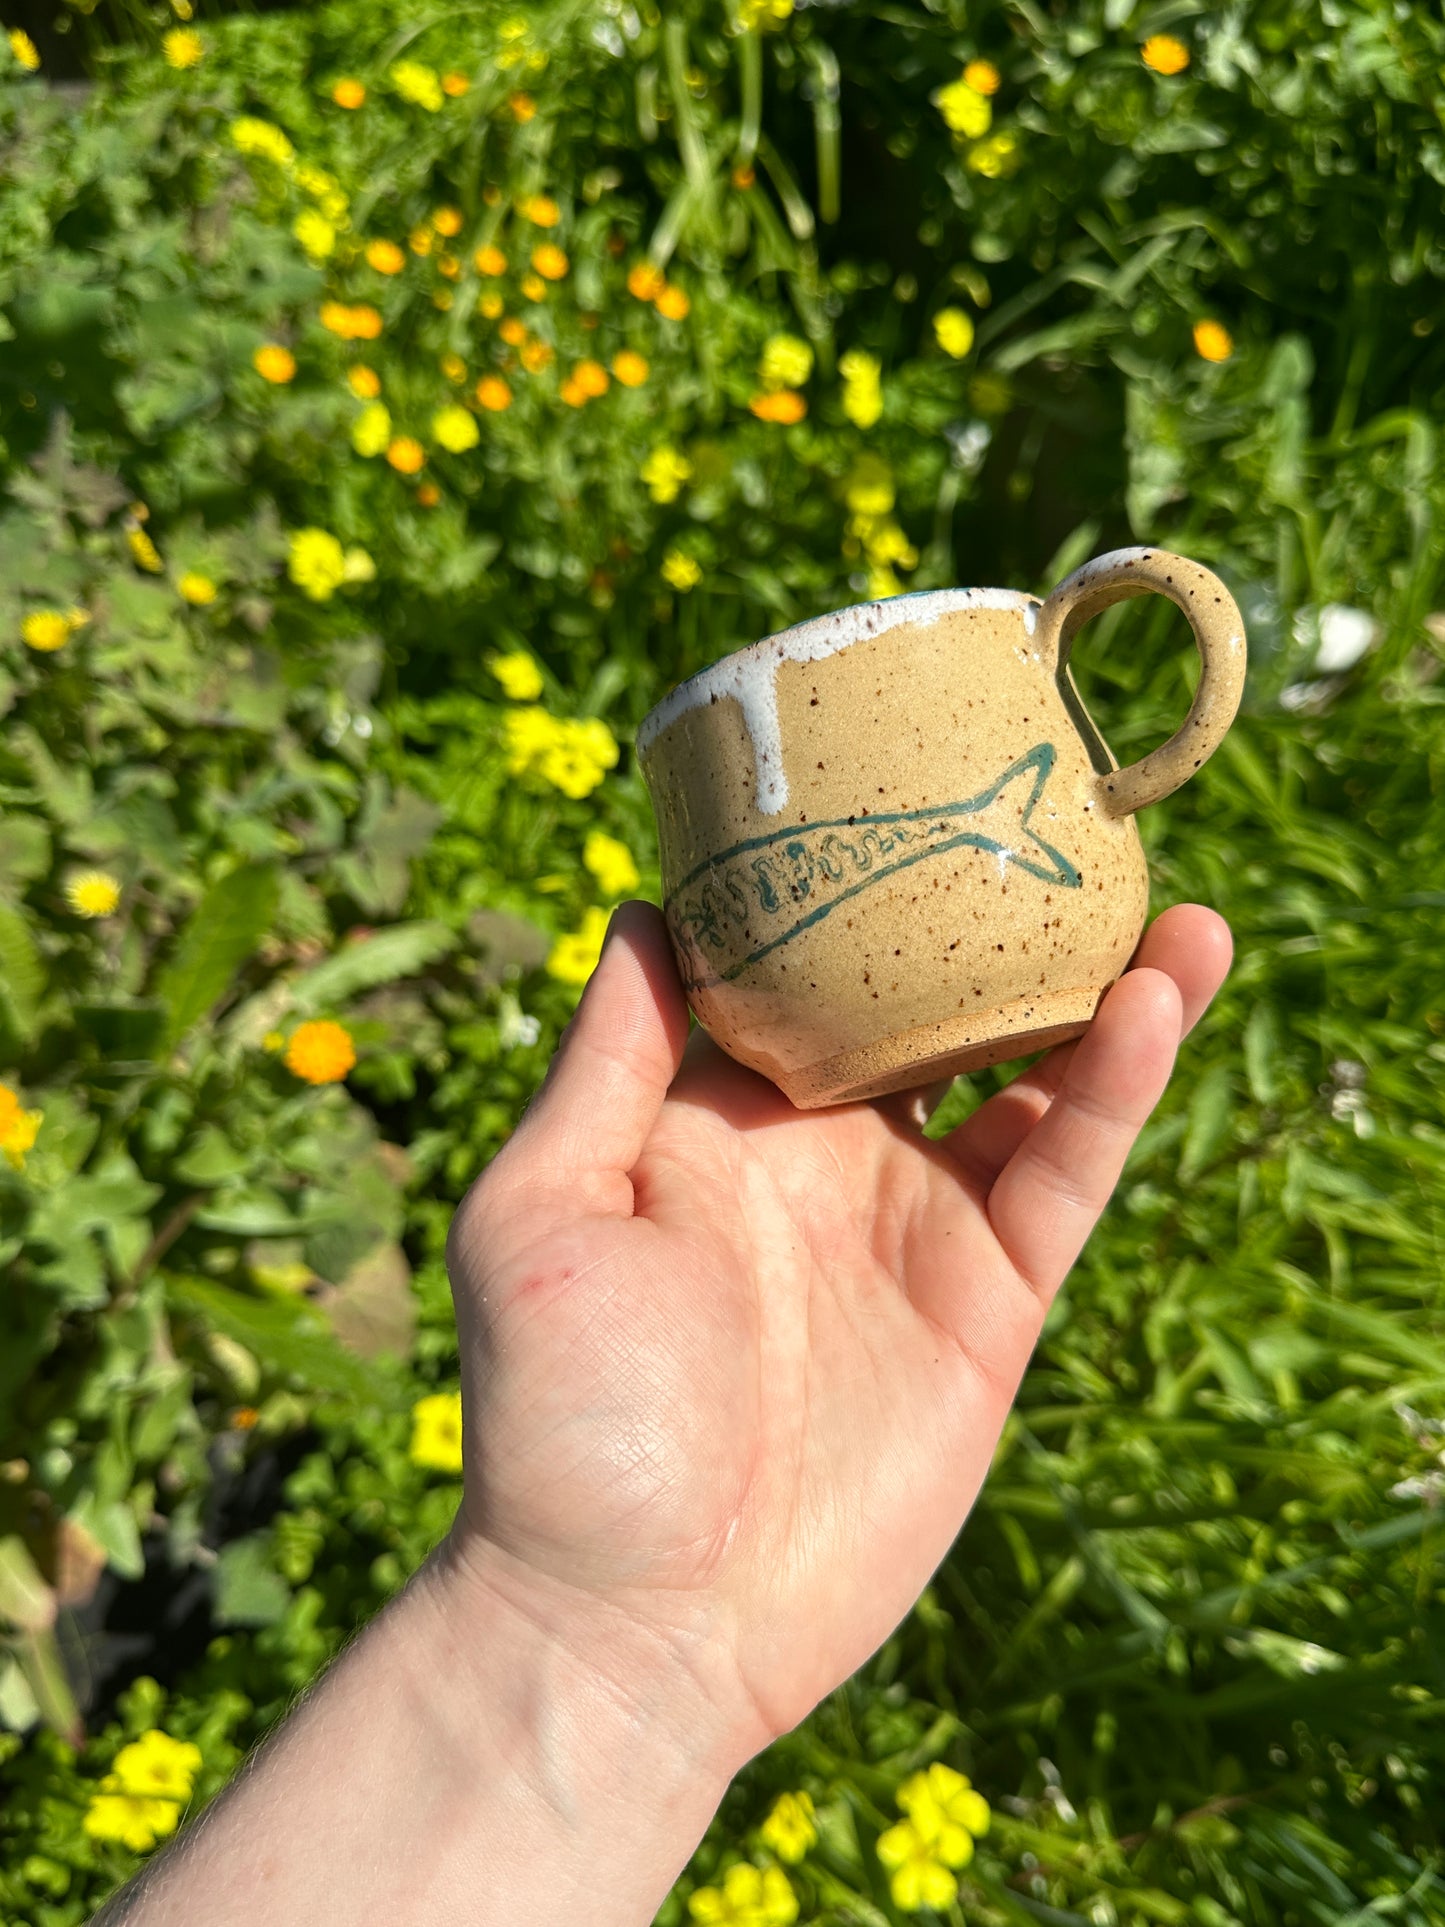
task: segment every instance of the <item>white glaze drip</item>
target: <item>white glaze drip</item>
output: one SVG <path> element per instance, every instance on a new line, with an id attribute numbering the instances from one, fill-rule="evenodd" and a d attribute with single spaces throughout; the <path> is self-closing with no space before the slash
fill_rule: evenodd
<path id="1" fill-rule="evenodd" d="M 954 589 L 922 592 L 861 604 L 804 622 L 725 657 L 682 683 L 654 707 L 639 727 L 635 744 L 641 754 L 681 715 L 705 704 L 729 698 L 738 701 L 754 752 L 756 767 L 756 806 L 761 814 L 776 815 L 788 802 L 789 788 L 784 767 L 776 694 L 776 672 L 783 660 L 803 663 L 821 660 L 860 640 L 871 638 L 903 624 L 932 625 L 949 611 L 977 609 L 1020 611 L 1027 635 L 1034 632 L 1038 600 L 1020 592 L 996 589 Z"/>

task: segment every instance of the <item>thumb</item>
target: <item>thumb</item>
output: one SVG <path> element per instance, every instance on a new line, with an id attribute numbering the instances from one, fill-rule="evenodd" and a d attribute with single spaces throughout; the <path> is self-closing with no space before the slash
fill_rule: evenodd
<path id="1" fill-rule="evenodd" d="M 688 1033 L 689 1013 L 663 915 L 653 904 L 632 899 L 614 909 L 599 958 L 540 1087 L 492 1168 L 530 1190 L 564 1190 L 591 1208 L 631 1214 L 632 1194 L 626 1175 L 639 1158 L 681 1060 Z"/>

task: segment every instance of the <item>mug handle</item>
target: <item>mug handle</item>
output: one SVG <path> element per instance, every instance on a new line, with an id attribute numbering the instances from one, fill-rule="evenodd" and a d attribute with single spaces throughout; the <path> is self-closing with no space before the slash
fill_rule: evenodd
<path id="1" fill-rule="evenodd" d="M 1200 564 L 1161 549 L 1140 547 L 1114 551 L 1090 560 L 1057 586 L 1038 610 L 1035 626 L 1036 646 L 1056 655 L 1058 683 L 1097 768 L 1096 795 L 1108 813 L 1123 816 L 1162 799 L 1186 782 L 1218 746 L 1235 717 L 1242 695 L 1246 665 L 1245 631 L 1238 607 L 1223 582 Z M 1169 597 L 1188 618 L 1202 663 L 1202 672 L 1191 708 L 1179 730 L 1160 747 L 1122 770 L 1114 767 L 1112 757 L 1088 719 L 1067 668 L 1073 640 L 1082 626 L 1113 603 L 1152 592 Z"/>

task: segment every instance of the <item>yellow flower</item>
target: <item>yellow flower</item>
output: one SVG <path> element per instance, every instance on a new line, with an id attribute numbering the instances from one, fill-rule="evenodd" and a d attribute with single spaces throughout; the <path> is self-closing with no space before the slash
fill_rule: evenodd
<path id="1" fill-rule="evenodd" d="M 469 91 L 471 83 L 467 76 L 456 71 L 449 71 L 442 76 L 441 85 L 445 94 L 450 97 L 459 97 Z"/>
<path id="2" fill-rule="evenodd" d="M 365 102 L 367 90 L 362 82 L 353 78 L 341 78 L 333 88 L 331 98 L 338 105 L 345 109 L 352 110 L 359 109 Z"/>
<path id="3" fill-rule="evenodd" d="M 507 653 L 490 657 L 487 665 L 509 699 L 531 703 L 541 694 L 544 685 L 541 671 L 534 659 L 524 650 L 515 650 Z"/>
<path id="4" fill-rule="evenodd" d="M 0 1152 L 16 1171 L 22 1169 L 26 1153 L 32 1148 L 43 1120 L 43 1112 L 23 1110 L 17 1092 L 0 1083 Z"/>
<path id="5" fill-rule="evenodd" d="M 546 961 L 546 967 L 550 975 L 565 984 L 584 985 L 597 965 L 610 918 L 606 910 L 593 906 L 584 911 L 582 923 L 576 931 L 559 936 L 554 943 Z"/>
<path id="6" fill-rule="evenodd" d="M 685 291 L 675 285 L 667 285 L 662 288 L 655 298 L 655 305 L 659 313 L 669 320 L 682 321 L 690 313 L 691 303 Z"/>
<path id="7" fill-rule="evenodd" d="M 610 380 L 607 371 L 600 362 L 589 358 L 578 363 L 573 370 L 571 378 L 584 398 L 598 398 L 605 394 L 610 384 Z"/>
<path id="8" fill-rule="evenodd" d="M 503 297 L 495 289 L 479 295 L 477 303 L 477 311 L 486 318 L 494 320 L 502 314 L 504 305 Z"/>
<path id="9" fill-rule="evenodd" d="M 1189 67 L 1191 57 L 1188 47 L 1174 36 L 1161 33 L 1148 36 L 1141 49 L 1141 57 L 1145 65 L 1155 72 L 1165 76 L 1174 76 Z"/>
<path id="10" fill-rule="evenodd" d="M 526 124 L 536 116 L 536 104 L 532 97 L 523 92 L 513 92 L 508 99 L 508 106 L 515 120 L 520 124 Z"/>
<path id="11" fill-rule="evenodd" d="M 280 128 L 259 118 L 247 116 L 238 119 L 230 125 L 231 140 L 241 153 L 268 159 L 281 168 L 288 168 L 294 159 L 294 149 L 289 139 Z"/>
<path id="12" fill-rule="evenodd" d="M 162 36 L 162 49 L 165 60 L 173 69 L 184 70 L 196 66 L 204 57 L 205 47 L 200 35 L 192 29 L 175 27 Z"/>
<path id="13" fill-rule="evenodd" d="M 288 564 L 288 576 L 311 600 L 328 601 L 345 579 L 345 559 L 341 544 L 334 535 L 315 527 L 308 527 L 291 535 Z"/>
<path id="14" fill-rule="evenodd" d="M 466 361 L 458 355 L 449 352 L 440 357 L 439 366 L 444 376 L 450 381 L 458 384 L 464 381 L 467 375 Z"/>
<path id="15" fill-rule="evenodd" d="M 385 403 L 374 401 L 364 407 L 352 425 L 351 442 L 356 452 L 367 459 L 383 455 L 390 441 L 392 424 L 390 413 Z"/>
<path id="16" fill-rule="evenodd" d="M 739 0 L 739 19 L 741 27 L 746 31 L 760 31 L 788 18 L 793 9 L 793 0 Z"/>
<path id="17" fill-rule="evenodd" d="M 517 211 L 522 217 L 537 226 L 549 229 L 557 225 L 560 220 L 560 209 L 558 203 L 549 196 L 539 194 L 523 198 L 516 203 Z"/>
<path id="18" fill-rule="evenodd" d="M 798 1863 L 818 1840 L 818 1833 L 814 1821 L 814 1803 L 806 1791 L 780 1794 L 760 1830 L 762 1841 L 782 1860 L 789 1863 Z"/>
<path id="19" fill-rule="evenodd" d="M 938 1761 L 927 1769 L 911 1776 L 899 1787 L 895 1801 L 925 1837 L 939 1844 L 940 1857 L 951 1867 L 962 1867 L 972 1856 L 974 1839 L 987 1833 L 992 1815 L 985 1799 L 973 1787 L 968 1777 Z"/>
<path id="20" fill-rule="evenodd" d="M 512 406 L 512 392 L 506 381 L 499 376 L 489 375 L 483 377 L 476 385 L 475 394 L 480 405 L 490 412 L 503 412 Z"/>
<path id="21" fill-rule="evenodd" d="M 498 277 L 506 272 L 507 264 L 506 257 L 498 247 L 489 244 L 476 250 L 473 259 L 478 273 L 487 277 Z"/>
<path id="22" fill-rule="evenodd" d="M 809 378 L 813 365 L 813 351 L 805 341 L 786 332 L 770 336 L 764 346 L 759 366 L 759 375 L 765 389 L 800 388 Z"/>
<path id="23" fill-rule="evenodd" d="M 892 569 L 885 567 L 871 567 L 867 573 L 866 593 L 870 600 L 884 600 L 903 594 L 903 585 Z"/>
<path id="24" fill-rule="evenodd" d="M 343 579 L 347 584 L 370 582 L 376 578 L 376 565 L 368 552 L 357 545 L 345 551 L 343 559 Z"/>
<path id="25" fill-rule="evenodd" d="M 629 272 L 627 279 L 628 290 L 635 298 L 647 302 L 654 302 L 666 286 L 665 277 L 660 269 L 650 262 L 645 261 L 636 264 Z"/>
<path id="26" fill-rule="evenodd" d="M 848 478 L 845 488 L 845 501 L 855 517 L 869 519 L 887 516 L 893 507 L 896 497 L 892 474 L 887 464 L 874 454 L 864 454 L 858 459 Z"/>
<path id="27" fill-rule="evenodd" d="M 958 1889 L 955 1876 L 936 1854 L 931 1844 L 919 1831 L 910 1819 L 888 1828 L 877 1841 L 878 1859 L 890 1873 L 890 1890 L 895 1905 L 902 1911 L 912 1912 L 927 1908 L 939 1910 L 950 1906 L 956 1898 Z"/>
<path id="28" fill-rule="evenodd" d="M 139 567 L 150 573 L 163 573 L 164 565 L 152 539 L 143 528 L 136 527 L 127 531 L 127 541 L 134 560 Z"/>
<path id="29" fill-rule="evenodd" d="M 366 245 L 365 254 L 366 261 L 375 271 L 389 276 L 401 273 L 406 264 L 406 254 L 395 242 L 383 239 L 374 239 Z"/>
<path id="30" fill-rule="evenodd" d="M 574 720 L 553 718 L 544 708 L 532 706 L 509 712 L 503 724 L 510 774 L 536 773 L 575 800 L 592 793 L 619 758 L 618 746 L 609 729 L 598 719 Z"/>
<path id="31" fill-rule="evenodd" d="M 413 437 L 403 435 L 393 439 L 386 449 L 386 460 L 397 472 L 407 475 L 417 474 L 425 463 L 425 452 L 420 442 Z"/>
<path id="32" fill-rule="evenodd" d="M 331 1020 L 310 1020 L 300 1024 L 292 1034 L 283 1058 L 286 1067 L 297 1077 L 315 1086 L 342 1081 L 357 1061 L 352 1037 L 343 1026 Z"/>
<path id="33" fill-rule="evenodd" d="M 525 299 L 532 302 L 538 302 L 544 299 L 546 292 L 546 284 L 538 274 L 528 273 L 519 284 L 520 291 Z"/>
<path id="34" fill-rule="evenodd" d="M 584 846 L 583 864 L 596 879 L 605 896 L 614 900 L 629 895 L 640 884 L 640 873 L 631 853 L 625 844 L 602 831 L 594 829 L 588 833 Z"/>
<path id="35" fill-rule="evenodd" d="M 177 583 L 177 590 L 182 599 L 192 606 L 203 607 L 215 601 L 218 591 L 216 583 L 204 574 L 194 571 L 187 571 L 181 575 Z"/>
<path id="36" fill-rule="evenodd" d="M 1195 322 L 1192 333 L 1196 352 L 1204 359 L 1211 362 L 1222 362 L 1232 355 L 1234 346 L 1233 339 L 1228 330 L 1218 321 L 1206 319 Z"/>
<path id="37" fill-rule="evenodd" d="M 693 474 L 692 464 L 674 446 L 663 444 L 653 449 L 641 467 L 640 476 L 654 501 L 663 504 L 670 503 L 676 499 L 683 485 Z"/>
<path id="38" fill-rule="evenodd" d="M 992 96 L 1000 87 L 1000 74 L 995 65 L 986 59 L 973 59 L 966 64 L 962 77 L 965 84 L 979 95 Z"/>
<path id="39" fill-rule="evenodd" d="M 806 399 L 800 394 L 788 388 L 756 395 L 749 402 L 750 411 L 760 420 L 781 425 L 792 425 L 802 420 L 807 414 Z"/>
<path id="40" fill-rule="evenodd" d="M 462 453 L 476 446 L 481 438 L 475 418 L 462 406 L 452 405 L 439 410 L 432 418 L 432 435 L 440 446 L 452 453 Z"/>
<path id="41" fill-rule="evenodd" d="M 547 343 L 538 339 L 525 341 L 520 351 L 520 359 L 524 368 L 530 373 L 540 373 L 555 360 L 555 350 Z"/>
<path id="42" fill-rule="evenodd" d="M 665 581 L 680 592 L 689 592 L 701 580 L 703 571 L 696 560 L 682 551 L 673 549 L 667 552 L 661 565 L 661 573 Z"/>
<path id="43" fill-rule="evenodd" d="M 460 232 L 463 222 L 460 210 L 453 206 L 445 205 L 435 211 L 432 217 L 432 224 L 436 232 L 448 238 L 454 237 Z"/>
<path id="44" fill-rule="evenodd" d="M 9 46 L 14 58 L 26 71 L 35 72 L 40 66 L 40 56 L 33 41 L 22 29 L 16 28 L 9 30 L 7 37 Z"/>
<path id="45" fill-rule="evenodd" d="M 1000 178 L 1014 171 L 1018 164 L 1019 136 L 1013 130 L 1005 129 L 974 145 L 966 157 L 966 165 L 970 170 L 990 179 Z"/>
<path id="46" fill-rule="evenodd" d="M 976 139 L 987 133 L 992 121 L 992 109 L 989 100 L 969 83 L 964 76 L 935 92 L 932 97 L 950 130 L 971 139 Z"/>
<path id="47" fill-rule="evenodd" d="M 854 349 L 840 357 L 839 371 L 844 381 L 843 408 L 848 418 L 858 426 L 865 429 L 874 425 L 882 414 L 881 367 L 876 358 L 862 350 Z"/>
<path id="48" fill-rule="evenodd" d="M 373 399 L 379 395 L 381 387 L 380 378 L 373 369 L 363 364 L 355 364 L 347 370 L 347 384 L 353 394 L 361 399 Z"/>
<path id="49" fill-rule="evenodd" d="M 525 324 L 515 317 L 510 317 L 502 322 L 498 332 L 503 340 L 512 346 L 519 347 L 525 343 L 527 336 Z"/>
<path id="50" fill-rule="evenodd" d="M 278 385 L 289 383 L 295 376 L 297 364 L 291 351 L 279 344 L 267 343 L 258 347 L 254 352 L 252 358 L 254 368 L 266 381 Z"/>
<path id="51" fill-rule="evenodd" d="M 119 1784 L 116 1790 L 131 1794 L 171 1798 L 184 1803 L 189 1797 L 203 1761 L 200 1750 L 194 1743 L 177 1740 L 153 1727 L 120 1750 L 112 1763 L 111 1775 Z"/>
<path id="52" fill-rule="evenodd" d="M 974 322 L 966 312 L 956 307 L 949 307 L 939 311 L 934 318 L 933 324 L 935 335 L 940 347 L 953 358 L 962 359 L 971 351 L 975 336 Z"/>
<path id="53" fill-rule="evenodd" d="M 555 281 L 563 278 L 568 271 L 569 263 L 566 253 L 560 248 L 550 243 L 544 243 L 534 250 L 531 257 L 532 264 L 537 273 L 546 279 Z"/>
<path id="54" fill-rule="evenodd" d="M 697 1889 L 689 1898 L 688 1907 L 693 1920 L 701 1927 L 789 1927 L 798 1917 L 798 1902 L 786 1875 L 776 1866 L 761 1870 L 745 1862 L 728 1868 L 720 1888 L 708 1886 Z"/>
<path id="55" fill-rule="evenodd" d="M 292 227 L 293 235 L 313 262 L 323 260 L 335 251 L 336 231 L 332 224 L 316 209 L 305 209 L 296 217 Z"/>
<path id="56" fill-rule="evenodd" d="M 76 608 L 67 612 L 53 609 L 35 611 L 23 618 L 21 625 L 22 640 L 31 649 L 44 653 L 58 651 L 69 639 L 70 635 L 89 619 L 83 610 Z"/>
<path id="57" fill-rule="evenodd" d="M 413 1429 L 409 1457 L 419 1467 L 455 1475 L 463 1470 L 462 1439 L 463 1435 L 461 1394 L 457 1391 L 435 1393 L 422 1398 L 412 1408 Z"/>
<path id="58" fill-rule="evenodd" d="M 117 1753 L 112 1772 L 103 1777 L 82 1821 L 83 1832 L 95 1840 L 119 1843 L 134 1852 L 146 1852 L 175 1829 L 191 1794 L 202 1759 L 198 1748 L 153 1729 Z"/>
<path id="59" fill-rule="evenodd" d="M 82 1821 L 82 1831 L 92 1839 L 119 1844 L 136 1853 L 149 1851 L 161 1839 L 173 1832 L 179 1821 L 180 1809 L 176 1802 L 157 1798 L 99 1792 L 92 1796 Z"/>
<path id="60" fill-rule="evenodd" d="M 444 95 L 439 78 L 435 71 L 421 63 L 407 60 L 398 62 L 390 69 L 390 80 L 395 91 L 407 102 L 431 112 L 439 112 L 444 103 Z"/>

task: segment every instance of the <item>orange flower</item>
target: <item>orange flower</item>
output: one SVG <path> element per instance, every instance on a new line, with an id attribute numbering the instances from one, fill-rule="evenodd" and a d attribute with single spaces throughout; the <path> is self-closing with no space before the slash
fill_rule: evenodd
<path id="1" fill-rule="evenodd" d="M 428 481 L 419 485 L 416 491 L 416 503 L 421 507 L 430 509 L 435 507 L 439 504 L 441 497 L 440 489 L 435 483 Z"/>
<path id="2" fill-rule="evenodd" d="M 363 364 L 355 364 L 347 371 L 347 383 L 352 393 L 359 398 L 367 400 L 374 399 L 380 394 L 381 386 L 380 378 L 373 369 Z"/>
<path id="3" fill-rule="evenodd" d="M 409 475 L 417 473 L 424 465 L 426 457 L 423 447 L 414 437 L 400 436 L 393 439 L 386 450 L 386 458 L 389 464 L 400 473 Z"/>
<path id="4" fill-rule="evenodd" d="M 332 301 L 323 302 L 318 314 L 321 324 L 331 332 L 343 339 L 375 339 L 381 332 L 383 323 L 379 311 L 365 304 L 349 305 Z"/>
<path id="5" fill-rule="evenodd" d="M 484 318 L 495 320 L 502 313 L 504 304 L 502 296 L 493 290 L 479 296 L 476 309 Z"/>
<path id="6" fill-rule="evenodd" d="M 524 323 L 516 317 L 509 317 L 502 322 L 498 332 L 505 343 L 518 348 L 527 340 L 527 331 Z"/>
<path id="7" fill-rule="evenodd" d="M 380 313 L 370 305 L 360 304 L 352 307 L 350 311 L 353 334 L 356 339 L 375 339 L 381 332 L 383 323 Z"/>
<path id="8" fill-rule="evenodd" d="M 234 1409 L 230 1416 L 230 1423 L 233 1429 L 248 1430 L 255 1426 L 259 1417 L 258 1409 L 250 1406 L 241 1406 Z"/>
<path id="9" fill-rule="evenodd" d="M 1174 76 L 1189 67 L 1191 57 L 1188 47 L 1176 37 L 1162 33 L 1148 36 L 1141 49 L 1141 57 L 1145 65 L 1155 72 L 1165 76 Z"/>
<path id="10" fill-rule="evenodd" d="M 441 83 L 444 93 L 450 97 L 458 97 L 468 92 L 471 84 L 467 76 L 455 71 L 450 71 L 443 75 Z"/>
<path id="11" fill-rule="evenodd" d="M 402 249 L 392 241 L 377 238 L 368 243 L 365 250 L 366 261 L 375 271 L 389 276 L 400 273 L 405 268 L 406 256 Z"/>
<path id="12" fill-rule="evenodd" d="M 509 96 L 508 105 L 515 120 L 521 124 L 525 124 L 535 117 L 537 110 L 535 99 L 523 92 L 515 92 Z"/>
<path id="13" fill-rule="evenodd" d="M 266 381 L 279 385 L 287 384 L 294 378 L 297 366 L 294 355 L 286 348 L 278 344 L 266 343 L 255 349 L 252 359 L 254 368 Z"/>
<path id="14" fill-rule="evenodd" d="M 1195 323 L 1192 332 L 1196 352 L 1207 361 L 1217 363 L 1231 358 L 1234 348 L 1233 339 L 1228 330 L 1218 321 L 1206 319 Z"/>
<path id="15" fill-rule="evenodd" d="M 352 1038 L 343 1026 L 330 1020 L 314 1020 L 301 1023 L 292 1035 L 283 1060 L 289 1070 L 305 1081 L 316 1085 L 341 1081 L 357 1061 Z"/>
<path id="16" fill-rule="evenodd" d="M 561 383 L 559 391 L 562 400 L 570 406 L 579 408 L 585 405 L 588 395 L 574 376 L 570 376 Z"/>
<path id="17" fill-rule="evenodd" d="M 650 262 L 643 261 L 636 264 L 630 271 L 627 278 L 628 291 L 637 299 L 648 302 L 654 302 L 666 284 L 663 272 Z"/>
<path id="18" fill-rule="evenodd" d="M 430 254 L 433 244 L 433 233 L 428 223 L 420 223 L 409 234 L 409 246 L 413 252 L 423 257 Z"/>
<path id="19" fill-rule="evenodd" d="M 987 97 L 997 92 L 1000 85 L 1000 75 L 996 66 L 988 60 L 979 58 L 969 61 L 965 66 L 962 77 L 965 85 L 977 94 Z"/>
<path id="20" fill-rule="evenodd" d="M 690 311 L 691 304 L 688 295 L 680 288 L 674 285 L 667 285 L 657 295 L 655 303 L 658 312 L 668 319 L 678 321 L 685 319 Z"/>
<path id="21" fill-rule="evenodd" d="M 568 257 L 562 249 L 550 243 L 543 243 L 532 252 L 532 264 L 537 273 L 548 280 L 556 281 L 561 279 L 567 274 L 569 267 Z"/>
<path id="22" fill-rule="evenodd" d="M 460 263 L 455 256 L 444 254 L 439 259 L 437 265 L 438 271 L 446 280 L 456 280 L 460 274 Z"/>
<path id="23" fill-rule="evenodd" d="M 753 396 L 749 404 L 751 412 L 761 420 L 784 425 L 796 424 L 806 416 L 807 403 L 800 393 L 789 388 Z"/>
<path id="24" fill-rule="evenodd" d="M 520 359 L 524 368 L 530 373 L 538 373 L 546 369 L 555 359 L 555 351 L 550 345 L 540 340 L 533 339 L 526 342 L 520 350 Z"/>
<path id="25" fill-rule="evenodd" d="M 547 284 L 538 276 L 530 273 L 521 280 L 519 287 L 524 298 L 532 302 L 539 302 L 545 298 Z"/>
<path id="26" fill-rule="evenodd" d="M 463 222 L 460 210 L 452 206 L 444 206 L 435 211 L 432 217 L 432 225 L 436 232 L 448 238 L 454 237 L 460 232 Z"/>
<path id="27" fill-rule="evenodd" d="M 498 247 L 489 244 L 477 250 L 473 257 L 476 270 L 485 277 L 497 277 L 503 275 L 507 268 L 507 259 Z"/>
<path id="28" fill-rule="evenodd" d="M 503 412 L 511 406 L 512 392 L 505 380 L 495 375 L 486 375 L 477 384 L 475 392 L 479 405 L 491 412 Z"/>
<path id="29" fill-rule="evenodd" d="M 649 364 L 642 355 L 632 350 L 622 350 L 612 360 L 612 373 L 625 386 L 634 388 L 643 384 L 649 375 Z"/>
<path id="30" fill-rule="evenodd" d="M 348 110 L 355 110 L 362 106 L 366 98 L 366 88 L 360 81 L 352 78 L 343 78 L 337 82 L 332 91 L 331 97 L 336 104 Z"/>
<path id="31" fill-rule="evenodd" d="M 743 164 L 734 168 L 731 177 L 733 186 L 741 191 L 747 191 L 753 187 L 756 177 L 754 168 L 749 164 Z"/>

